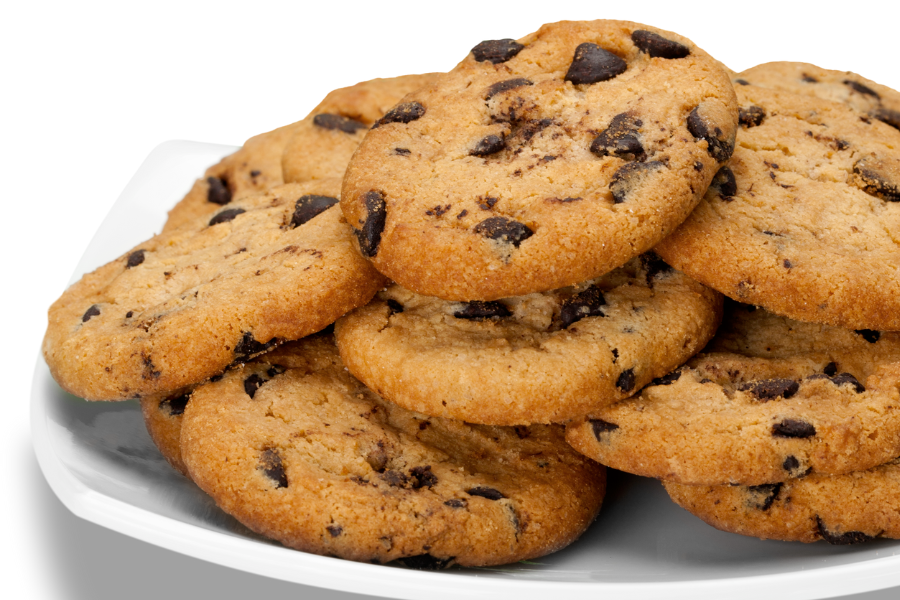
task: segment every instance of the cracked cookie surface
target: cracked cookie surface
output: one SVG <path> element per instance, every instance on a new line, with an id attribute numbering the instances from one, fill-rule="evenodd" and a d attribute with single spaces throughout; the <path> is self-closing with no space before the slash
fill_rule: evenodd
<path id="1" fill-rule="evenodd" d="M 42 351 L 53 376 L 66 391 L 90 400 L 116 400 L 155 395 L 173 395 L 285 340 L 296 339 L 324 328 L 344 313 L 367 302 L 385 281 L 352 247 L 350 231 L 337 205 L 339 180 L 324 180 L 305 184 L 287 184 L 266 192 L 238 199 L 212 216 L 201 216 L 189 224 L 147 240 L 119 258 L 82 277 L 51 306 Z"/>
<path id="2" fill-rule="evenodd" d="M 704 352 L 681 368 L 646 387 L 638 395 L 598 411 L 569 425 L 566 437 L 576 449 L 612 468 L 688 485 L 765 485 L 812 473 L 838 474 L 867 469 L 891 460 L 900 453 L 900 334 L 862 330 L 857 332 L 822 325 L 798 322 L 737 303 L 730 304 L 721 328 Z"/>
<path id="3" fill-rule="evenodd" d="M 837 102 L 749 85 L 737 85 L 736 90 L 741 108 L 741 128 L 734 153 L 691 216 L 655 249 L 669 264 L 738 301 L 759 305 L 792 318 L 855 329 L 900 330 L 900 251 L 900 131 Z"/>
<path id="4" fill-rule="evenodd" d="M 669 267 L 650 252 L 597 279 L 569 288 L 488 302 L 454 302 L 423 296 L 394 285 L 379 293 L 374 301 L 337 321 L 335 331 L 342 357 L 351 372 L 382 396 L 410 410 L 466 422 L 505 425 L 564 422 L 631 395 L 653 379 L 667 373 L 701 349 L 712 336 L 721 316 L 721 296 Z"/>
<path id="5" fill-rule="evenodd" d="M 479 426 L 412 413 L 383 400 L 351 376 L 342 365 L 332 335 L 317 335 L 283 346 L 225 374 L 221 380 L 196 389 L 184 414 L 181 447 L 191 478 L 225 510 L 253 530 L 299 550 L 360 561 L 383 563 L 398 559 L 413 567 L 438 568 L 453 564 L 469 566 L 499 564 L 540 556 L 565 546 L 579 536 L 597 515 L 605 489 L 605 468 L 575 453 L 565 442 L 561 426 L 510 428 Z"/>
<path id="6" fill-rule="evenodd" d="M 359 248 L 385 274 L 411 291 L 451 300 L 490 300 L 565 287 L 602 275 L 648 249 L 686 217 L 733 146 L 738 112 L 729 78 L 716 61 L 682 36 L 629 22 L 597 21 L 553 23 L 520 40 L 492 40 L 480 43 L 460 65 L 422 89 L 407 96 L 371 129 L 348 167 L 341 204 L 349 223 L 358 230 Z"/>

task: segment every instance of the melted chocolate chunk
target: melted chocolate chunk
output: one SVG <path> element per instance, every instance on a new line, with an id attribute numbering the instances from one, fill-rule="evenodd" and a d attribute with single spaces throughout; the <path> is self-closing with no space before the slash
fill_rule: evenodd
<path id="1" fill-rule="evenodd" d="M 95 304 L 89 307 L 82 317 L 82 322 L 88 322 L 92 317 L 97 316 L 101 314 L 100 312 L 99 305 Z"/>
<path id="2" fill-rule="evenodd" d="M 508 317 L 512 314 L 504 304 L 496 301 L 474 301 L 465 303 L 465 307 L 455 312 L 454 317 L 463 319 L 474 320 L 483 320 L 491 318 L 501 318 Z"/>
<path id="3" fill-rule="evenodd" d="M 748 128 L 758 126 L 761 124 L 766 116 L 764 109 L 758 106 L 753 105 L 746 108 L 741 107 L 739 110 L 739 124 Z"/>
<path id="4" fill-rule="evenodd" d="M 677 42 L 667 39 L 656 33 L 644 30 L 635 30 L 631 36 L 632 41 L 641 51 L 646 53 L 652 57 L 671 59 L 678 59 L 686 57 L 690 54 L 690 49 L 686 46 Z"/>
<path id="5" fill-rule="evenodd" d="M 455 499 L 450 499 L 444 502 L 444 505 L 448 506 L 452 508 L 463 508 L 467 507 L 467 500 L 463 499 L 459 499 L 453 498 Z"/>
<path id="6" fill-rule="evenodd" d="M 426 110 L 424 106 L 418 102 L 414 101 L 406 103 L 400 104 L 389 111 L 373 125 L 372 130 L 383 125 L 393 123 L 400 123 L 405 124 L 416 120 L 420 118 L 425 114 Z"/>
<path id="7" fill-rule="evenodd" d="M 336 130 L 347 133 L 352 134 L 361 129 L 367 129 L 366 124 L 357 120 L 339 115 L 324 113 L 316 114 L 313 120 L 315 126 L 329 130 Z"/>
<path id="8" fill-rule="evenodd" d="M 748 494 L 750 494 L 749 505 L 759 510 L 766 511 L 770 508 L 776 499 L 783 485 L 781 482 L 773 484 L 765 484 L 754 486 L 749 486 L 747 489 Z"/>
<path id="9" fill-rule="evenodd" d="M 497 64 L 505 62 L 517 55 L 525 46 L 509 38 L 495 40 L 486 40 L 481 42 L 471 49 L 476 61 L 481 62 L 489 61 L 493 64 Z"/>
<path id="10" fill-rule="evenodd" d="M 338 203 L 338 198 L 318 195 L 303 195 L 295 202 L 295 209 L 290 224 L 290 228 L 295 228 L 304 224 L 328 209 Z"/>
<path id="11" fill-rule="evenodd" d="M 280 454 L 278 450 L 274 448 L 270 448 L 263 451 L 260 457 L 260 464 L 259 468 L 263 474 L 274 482 L 276 488 L 284 488 L 288 487 L 288 480 Z"/>
<path id="12" fill-rule="evenodd" d="M 503 217 L 497 216 L 486 219 L 474 227 L 474 232 L 488 238 L 504 242 L 512 245 L 518 248 L 521 242 L 532 236 L 534 232 L 527 226 L 519 222 Z"/>
<path id="13" fill-rule="evenodd" d="M 843 83 L 848 86 L 853 90 L 861 94 L 866 95 L 872 96 L 877 99 L 880 99 L 880 95 L 875 91 L 861 83 L 850 80 L 844 80 Z"/>
<path id="14" fill-rule="evenodd" d="M 773 437 L 790 438 L 796 438 L 803 439 L 815 436 L 816 431 L 813 425 L 803 421 L 792 419 L 786 419 L 773 425 L 772 430 Z"/>
<path id="15" fill-rule="evenodd" d="M 183 394 L 183 395 L 162 400 L 159 404 L 159 409 L 165 412 L 170 416 L 178 416 L 183 414 L 190 397 L 190 394 Z"/>
<path id="16" fill-rule="evenodd" d="M 639 187 L 640 184 L 647 175 L 663 167 L 663 163 L 659 161 L 652 161 L 650 162 L 634 162 L 628 163 L 619 168 L 613 175 L 609 187 L 612 192 L 613 199 L 615 204 L 624 203 L 632 192 Z"/>
<path id="17" fill-rule="evenodd" d="M 783 469 L 789 472 L 793 472 L 800 467 L 800 462 L 794 455 L 790 455 L 785 458 L 782 465 Z"/>
<path id="18" fill-rule="evenodd" d="M 247 395 L 252 399 L 254 398 L 256 391 L 267 381 L 258 374 L 251 374 L 244 382 L 244 389 Z"/>
<path id="19" fill-rule="evenodd" d="M 424 487 L 432 488 L 438 481 L 437 476 L 431 472 L 431 465 L 427 466 L 413 467 L 410 471 L 410 476 L 412 480 L 411 488 L 416 489 Z"/>
<path id="20" fill-rule="evenodd" d="M 856 531 L 852 531 L 841 534 L 830 533 L 821 519 L 817 514 L 816 519 L 817 528 L 818 532 L 824 540 L 830 544 L 837 545 L 848 545 L 860 543 L 872 540 L 874 538 L 862 532 Z"/>
<path id="21" fill-rule="evenodd" d="M 900 130 L 900 111 L 897 111 L 881 107 L 879 107 L 870 113 L 871 116 L 899 130 Z"/>
<path id="22" fill-rule="evenodd" d="M 674 383 L 679 380 L 682 373 L 681 369 L 679 368 L 661 377 L 655 379 L 651 381 L 650 386 L 665 385 L 670 385 Z"/>
<path id="23" fill-rule="evenodd" d="M 865 391 L 865 387 L 851 374 L 846 372 L 834 376 L 830 379 L 835 385 L 840 386 L 846 384 L 852 385 L 856 393 L 861 393 Z"/>
<path id="24" fill-rule="evenodd" d="M 860 330 L 855 330 L 855 334 L 856 333 L 863 337 L 864 340 L 870 343 L 876 343 L 880 338 L 881 333 L 879 331 L 867 329 L 862 329 Z"/>
<path id="25" fill-rule="evenodd" d="M 399 302 L 393 299 L 387 299 L 386 303 L 389 309 L 389 316 L 395 314 L 404 312 L 404 306 Z"/>
<path id="26" fill-rule="evenodd" d="M 607 129 L 595 138 L 590 147 L 590 151 L 596 155 L 601 157 L 609 155 L 613 155 L 629 161 L 643 161 L 646 156 L 639 137 L 639 129 L 644 123 L 629 113 L 622 113 L 613 117 Z"/>
<path id="27" fill-rule="evenodd" d="M 215 215 L 208 223 L 209 226 L 213 226 L 222 223 L 229 222 L 236 218 L 237 216 L 246 212 L 244 209 L 238 208 L 224 210 Z"/>
<path id="28" fill-rule="evenodd" d="M 375 191 L 370 191 L 365 193 L 362 199 L 366 209 L 366 218 L 361 229 L 355 232 L 359 242 L 361 253 L 365 256 L 371 258 L 377 254 L 386 220 L 386 203 L 382 193 Z"/>
<path id="29" fill-rule="evenodd" d="M 477 486 L 464 491 L 471 496 L 480 496 L 494 501 L 506 498 L 506 496 L 498 490 L 485 486 Z"/>
<path id="30" fill-rule="evenodd" d="M 864 191 L 869 194 L 891 202 L 900 202 L 900 183 L 897 179 L 900 169 L 896 164 L 892 164 L 874 157 L 864 157 L 855 164 L 853 169 L 855 176 L 852 181 Z"/>
<path id="31" fill-rule="evenodd" d="M 502 136 L 494 135 L 489 135 L 478 141 L 474 148 L 470 151 L 470 155 L 482 157 L 492 155 L 506 148 L 506 141 Z"/>
<path id="32" fill-rule="evenodd" d="M 131 253 L 128 257 L 126 263 L 126 269 L 132 268 L 137 266 L 143 263 L 145 259 L 145 249 L 140 249 Z"/>
<path id="33" fill-rule="evenodd" d="M 560 313 L 560 319 L 564 328 L 568 327 L 572 324 L 586 317 L 605 316 L 601 307 L 606 304 L 602 290 L 598 287 L 593 285 L 562 302 Z"/>
<path id="34" fill-rule="evenodd" d="M 382 479 L 389 485 L 393 487 L 405 487 L 408 482 L 407 476 L 401 472 L 396 470 L 386 470 L 381 475 Z"/>
<path id="35" fill-rule="evenodd" d="M 709 189 L 716 193 L 718 197 L 727 202 L 731 201 L 737 192 L 736 180 L 733 171 L 727 166 L 723 166 L 717 172 L 713 178 Z"/>
<path id="36" fill-rule="evenodd" d="M 343 530 L 341 526 L 330 525 L 325 528 L 332 537 L 337 537 L 342 534 Z"/>
<path id="37" fill-rule="evenodd" d="M 434 557 L 429 554 L 424 554 L 420 555 L 400 558 L 396 561 L 409 568 L 419 570 L 441 570 L 447 568 L 453 561 L 455 557 L 441 559 Z"/>
<path id="38" fill-rule="evenodd" d="M 626 393 L 632 391 L 635 385 L 635 377 L 633 368 L 629 368 L 622 372 L 617 379 L 616 383 L 616 387 Z"/>
<path id="39" fill-rule="evenodd" d="M 834 376 L 837 372 L 837 364 L 834 362 L 829 362 L 823 369 L 823 374 L 830 376 Z"/>
<path id="40" fill-rule="evenodd" d="M 514 89 L 525 86 L 529 86 L 533 85 L 533 82 L 524 78 L 515 78 L 495 83 L 488 87 L 485 93 L 484 99 L 487 100 L 498 94 Z"/>
<path id="41" fill-rule="evenodd" d="M 208 177 L 207 180 L 208 186 L 207 201 L 219 205 L 225 205 L 231 202 L 232 198 L 231 192 L 227 186 L 227 182 L 223 179 L 215 177 Z"/>
<path id="42" fill-rule="evenodd" d="M 753 395 L 758 401 L 765 402 L 780 397 L 787 399 L 796 394 L 799 389 L 799 382 L 794 380 L 781 378 L 775 378 L 771 379 L 761 380 L 743 383 L 735 387 L 740 391 L 746 391 Z"/>
<path id="43" fill-rule="evenodd" d="M 586 42 L 579 45 L 574 52 L 573 60 L 565 76 L 565 81 L 570 81 L 574 84 L 591 84 L 611 79 L 624 72 L 627 68 L 627 64 L 623 59 L 593 43 Z"/>
<path id="44" fill-rule="evenodd" d="M 613 432 L 619 429 L 619 425 L 599 419 L 591 419 L 590 421 L 593 433 L 595 437 L 598 441 L 601 441 L 601 435 Z"/>
<path id="45" fill-rule="evenodd" d="M 687 119 L 687 127 L 691 134 L 698 140 L 705 140 L 708 144 L 707 150 L 710 156 L 719 162 L 725 162 L 731 155 L 734 149 L 734 142 L 722 138 L 724 134 L 720 127 L 714 125 L 711 131 L 708 125 L 699 113 L 699 107 L 692 110 Z"/>
<path id="46" fill-rule="evenodd" d="M 252 333 L 248 332 L 244 332 L 240 340 L 234 350 L 235 356 L 239 358 L 244 358 L 261 353 L 275 346 L 278 342 L 277 338 L 273 338 L 269 341 L 265 343 L 261 343 L 256 341 Z"/>
<path id="47" fill-rule="evenodd" d="M 640 255 L 641 264 L 645 274 L 647 284 L 652 286 L 652 281 L 661 275 L 667 275 L 673 272 L 673 268 L 669 265 L 656 253 L 651 250 Z"/>

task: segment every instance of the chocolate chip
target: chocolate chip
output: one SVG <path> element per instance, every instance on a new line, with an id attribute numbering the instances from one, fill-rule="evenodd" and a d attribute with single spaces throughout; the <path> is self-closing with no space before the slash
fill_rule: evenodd
<path id="1" fill-rule="evenodd" d="M 528 227 L 521 223 L 505 217 L 496 216 L 486 219 L 474 227 L 474 232 L 488 238 L 504 242 L 512 245 L 518 248 L 521 242 L 532 236 L 534 232 Z"/>
<path id="2" fill-rule="evenodd" d="M 764 109 L 758 106 L 753 105 L 746 108 L 741 107 L 739 110 L 739 124 L 748 128 L 758 126 L 761 124 L 766 116 Z"/>
<path id="3" fill-rule="evenodd" d="M 495 83 L 488 87 L 485 93 L 484 99 L 487 100 L 498 94 L 514 89 L 525 86 L 529 86 L 533 85 L 533 82 L 524 78 L 515 78 Z"/>
<path id="4" fill-rule="evenodd" d="M 867 329 L 862 329 L 860 330 L 855 330 L 855 334 L 856 333 L 863 337 L 864 340 L 870 343 L 876 343 L 880 338 L 881 333 L 879 331 Z"/>
<path id="5" fill-rule="evenodd" d="M 816 431 L 813 425 L 803 421 L 792 419 L 786 419 L 773 425 L 772 430 L 772 435 L 776 437 L 787 438 L 798 438 L 802 439 L 815 436 Z"/>
<path id="6" fill-rule="evenodd" d="M 261 343 L 256 341 L 252 333 L 248 332 L 244 332 L 240 340 L 234 350 L 236 357 L 244 358 L 264 352 L 278 344 L 278 338 L 273 338 L 269 341 L 265 343 Z"/>
<path id="7" fill-rule="evenodd" d="M 653 161 L 649 162 L 634 162 L 628 163 L 622 166 L 613 174 L 609 187 L 612 192 L 613 199 L 615 204 L 624 203 L 628 197 L 640 184 L 647 175 L 661 168 L 664 164 L 659 161 Z"/>
<path id="8" fill-rule="evenodd" d="M 880 95 L 875 91 L 861 83 L 850 80 L 844 80 L 843 83 L 848 86 L 855 91 L 861 94 L 866 95 L 872 96 L 880 100 Z"/>
<path id="9" fill-rule="evenodd" d="M 465 490 L 468 495 L 475 496 L 480 496 L 494 501 L 506 498 L 506 496 L 498 490 L 485 486 L 478 486 Z"/>
<path id="10" fill-rule="evenodd" d="M 465 307 L 455 312 L 454 317 L 463 319 L 474 320 L 483 320 L 491 318 L 501 318 L 508 317 L 512 314 L 504 304 L 496 301 L 474 301 L 465 303 Z"/>
<path id="11" fill-rule="evenodd" d="M 675 270 L 669 265 L 656 253 L 652 251 L 648 251 L 640 256 L 641 265 L 644 270 L 647 284 L 651 285 L 653 280 L 662 275 L 668 275 Z"/>
<path id="12" fill-rule="evenodd" d="M 407 567 L 418 570 L 441 570 L 448 567 L 456 557 L 452 557 L 445 559 L 441 559 L 434 557 L 429 554 L 423 554 L 421 555 L 399 558 L 396 561 Z"/>
<path id="13" fill-rule="evenodd" d="M 375 191 L 369 191 L 364 194 L 362 199 L 366 209 L 366 218 L 361 230 L 357 230 L 356 234 L 359 242 L 361 253 L 365 256 L 371 258 L 377 254 L 386 220 L 386 205 L 383 193 Z"/>
<path id="14" fill-rule="evenodd" d="M 338 130 L 347 133 L 352 134 L 361 129 L 367 129 L 366 124 L 357 120 L 339 115 L 324 113 L 319 113 L 313 119 L 313 125 L 329 130 Z"/>
<path id="15" fill-rule="evenodd" d="M 782 397 L 786 399 L 791 397 L 796 394 L 799 389 L 799 382 L 794 380 L 782 378 L 775 378 L 771 379 L 761 380 L 743 383 L 735 387 L 740 391 L 746 391 L 753 395 L 759 401 L 766 402 L 775 398 Z"/>
<path id="16" fill-rule="evenodd" d="M 459 499 L 453 498 L 455 499 L 450 499 L 444 502 L 444 505 L 448 506 L 452 508 L 463 508 L 467 507 L 467 500 L 463 499 Z"/>
<path id="17" fill-rule="evenodd" d="M 125 316 L 126 319 L 130 319 L 133 316 L 134 312 L 135 311 L 128 311 Z"/>
<path id="18" fill-rule="evenodd" d="M 393 299 L 387 299 L 386 303 L 389 309 L 389 316 L 395 314 L 404 312 L 404 306 L 399 302 Z"/>
<path id="19" fill-rule="evenodd" d="M 752 507 L 763 511 L 767 511 L 775 501 L 783 485 L 781 482 L 772 484 L 765 484 L 754 486 L 749 486 L 747 490 L 751 497 L 748 503 Z"/>
<path id="20" fill-rule="evenodd" d="M 829 376 L 834 376 L 837 372 L 837 364 L 834 362 L 829 362 L 823 369 L 823 373 Z"/>
<path id="21" fill-rule="evenodd" d="M 126 263 L 126 269 L 135 267 L 143 263 L 145 258 L 145 249 L 140 249 L 131 253 L 128 257 Z"/>
<path id="22" fill-rule="evenodd" d="M 276 483 L 276 488 L 284 488 L 288 487 L 288 480 L 281 457 L 278 450 L 274 448 L 270 448 L 264 450 L 260 456 L 260 465 L 258 468 L 263 471 L 264 475 Z"/>
<path id="23" fill-rule="evenodd" d="M 650 386 L 664 385 L 670 385 L 678 381 L 682 373 L 680 368 L 679 368 L 661 377 L 655 379 L 651 381 Z"/>
<path id="24" fill-rule="evenodd" d="M 231 202 L 232 198 L 231 192 L 227 186 L 227 182 L 223 179 L 215 177 L 208 177 L 207 180 L 208 186 L 207 201 L 219 205 L 225 205 Z"/>
<path id="25" fill-rule="evenodd" d="M 709 189 L 718 195 L 723 201 L 730 202 L 737 191 L 736 179 L 732 170 L 727 166 L 723 166 L 717 172 L 713 178 Z"/>
<path id="26" fill-rule="evenodd" d="M 171 398 L 166 398 L 160 402 L 158 408 L 166 413 L 170 416 L 178 416 L 183 414 L 190 397 L 190 394 L 183 394 L 183 395 Z"/>
<path id="27" fill-rule="evenodd" d="M 880 107 L 871 112 L 871 116 L 899 130 L 900 130 L 900 111 L 897 111 L 881 107 Z"/>
<path id="28" fill-rule="evenodd" d="M 222 223 L 231 221 L 237 217 L 237 216 L 246 212 L 244 209 L 238 208 L 224 210 L 215 215 L 208 223 L 209 226 L 213 226 Z"/>
<path id="29" fill-rule="evenodd" d="M 400 123 L 405 124 L 416 120 L 420 118 L 425 114 L 426 110 L 424 106 L 418 102 L 414 101 L 406 103 L 400 104 L 389 111 L 371 127 L 374 129 L 383 125 L 393 123 Z"/>
<path id="30" fill-rule="evenodd" d="M 262 172 L 259 170 L 251 170 L 250 173 L 251 178 L 255 178 L 259 176 Z"/>
<path id="31" fill-rule="evenodd" d="M 817 528 L 818 532 L 824 540 L 830 544 L 837 545 L 848 545 L 860 543 L 872 540 L 874 538 L 862 532 L 856 531 L 852 531 L 841 534 L 835 534 L 828 531 L 821 518 L 817 515 L 816 520 Z"/>
<path id="32" fill-rule="evenodd" d="M 501 151 L 507 146 L 505 140 L 502 136 L 494 135 L 489 135 L 478 141 L 474 148 L 470 151 L 470 155 L 482 157 L 491 155 Z"/>
<path id="33" fill-rule="evenodd" d="M 247 395 L 252 399 L 254 398 L 256 391 L 267 381 L 259 375 L 254 373 L 247 378 L 244 382 L 244 388 Z"/>
<path id="34" fill-rule="evenodd" d="M 82 317 L 82 322 L 86 322 L 92 318 L 92 317 L 97 316 L 101 314 L 100 312 L 99 305 L 95 304 L 89 307 Z"/>
<path id="35" fill-rule="evenodd" d="M 330 525 L 325 528 L 332 537 L 337 537 L 342 534 L 343 530 L 341 526 Z"/>
<path id="36" fill-rule="evenodd" d="M 600 157 L 612 155 L 631 161 L 638 160 L 643 160 L 646 156 L 638 135 L 638 131 L 643 122 L 629 113 L 622 113 L 614 116 L 607 128 L 591 142 L 590 151 Z"/>
<path id="37" fill-rule="evenodd" d="M 890 162 L 873 157 L 864 157 L 855 164 L 853 169 L 855 176 L 852 181 L 865 192 L 887 201 L 896 202 L 900 201 L 900 169 L 895 161 Z"/>
<path id="38" fill-rule="evenodd" d="M 667 39 L 660 35 L 650 31 L 642 30 L 635 30 L 631 36 L 633 43 L 643 52 L 647 53 L 649 56 L 670 59 L 677 59 L 687 57 L 690 53 L 690 49 L 686 46 L 677 42 Z"/>
<path id="39" fill-rule="evenodd" d="M 593 285 L 562 302 L 560 313 L 560 319 L 564 328 L 568 327 L 572 324 L 586 317 L 601 316 L 605 316 L 601 307 L 606 304 L 602 291 L 599 287 Z"/>
<path id="40" fill-rule="evenodd" d="M 404 148 L 394 148 L 394 153 L 398 155 L 407 156 L 411 154 L 411 150 Z"/>
<path id="41" fill-rule="evenodd" d="M 616 387 L 626 393 L 632 391 L 635 385 L 635 377 L 633 368 L 629 368 L 622 372 L 617 379 L 616 383 Z"/>
<path id="42" fill-rule="evenodd" d="M 280 365 L 272 365 L 266 372 L 269 377 L 272 378 L 285 372 L 286 372 L 286 368 Z"/>
<path id="43" fill-rule="evenodd" d="M 735 78 L 734 83 L 744 86 L 751 85 L 747 80 L 743 79 L 736 79 Z"/>
<path id="44" fill-rule="evenodd" d="M 586 42 L 579 45 L 574 52 L 573 60 L 565 76 L 565 81 L 570 81 L 574 84 L 590 84 L 611 79 L 624 72 L 627 68 L 627 64 L 623 59 L 593 43 Z"/>
<path id="45" fill-rule="evenodd" d="M 784 258 L 783 263 L 784 268 L 791 269 L 793 266 L 792 262 L 789 260 Z"/>
<path id="46" fill-rule="evenodd" d="M 800 464 L 799 460 L 793 455 L 789 455 L 783 462 L 782 466 L 785 471 L 791 472 L 799 468 Z"/>
<path id="47" fill-rule="evenodd" d="M 705 140 L 708 144 L 707 150 L 710 156 L 719 162 L 724 162 L 730 157 L 734 149 L 734 141 L 723 138 L 724 134 L 720 127 L 713 124 L 712 129 L 700 115 L 698 106 L 692 110 L 687 119 L 687 127 L 691 134 L 698 140 Z"/>
<path id="48" fill-rule="evenodd" d="M 865 391 L 865 388 L 852 374 L 844 372 L 831 378 L 831 380 L 835 385 L 840 386 L 846 384 L 852 385 L 856 393 L 861 393 Z"/>
<path id="49" fill-rule="evenodd" d="M 478 206 L 483 210 L 491 210 L 495 206 L 499 199 L 494 197 L 485 197 L 479 196 L 477 202 Z"/>
<path id="50" fill-rule="evenodd" d="M 408 482 L 407 476 L 401 472 L 396 470 L 387 470 L 379 476 L 389 485 L 393 487 L 405 487 Z"/>
<path id="51" fill-rule="evenodd" d="M 593 433 L 595 437 L 598 441 L 601 441 L 601 435 L 604 434 L 613 432 L 619 429 L 619 425 L 599 419 L 591 419 L 590 421 Z"/>
<path id="52" fill-rule="evenodd" d="M 295 202 L 295 209 L 290 224 L 290 228 L 295 228 L 306 223 L 332 206 L 338 203 L 338 198 L 318 195 L 303 195 Z"/>
<path id="53" fill-rule="evenodd" d="M 812 76 L 808 75 L 804 73 L 802 76 L 801 80 L 804 82 L 809 83 L 818 83 L 818 79 Z"/>
<path id="54" fill-rule="evenodd" d="M 410 468 L 410 477 L 413 479 L 412 488 L 417 489 L 424 487 L 432 488 L 438 481 L 437 476 L 431 472 L 431 465 L 427 466 L 422 466 Z"/>
<path id="55" fill-rule="evenodd" d="M 384 448 L 384 442 L 379 441 L 376 448 L 375 448 L 366 455 L 365 460 L 375 472 L 383 473 L 389 460 L 387 453 Z"/>

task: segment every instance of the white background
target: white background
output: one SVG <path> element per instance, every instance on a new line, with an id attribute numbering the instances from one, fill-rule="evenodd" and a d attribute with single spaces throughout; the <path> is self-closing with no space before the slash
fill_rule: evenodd
<path id="1" fill-rule="evenodd" d="M 0 194 L 3 210 L 0 262 L 5 273 L 2 293 L 4 413 L 0 420 L 2 471 L 0 512 L 4 517 L 0 586 L 22 598 L 134 599 L 197 596 L 221 598 L 273 597 L 362 598 L 274 581 L 215 566 L 130 539 L 73 517 L 55 498 L 40 475 L 32 449 L 27 415 L 31 373 L 46 323 L 46 308 L 63 290 L 81 254 L 102 219 L 145 156 L 162 140 L 183 139 L 239 145 L 250 136 L 303 118 L 329 90 L 371 78 L 450 69 L 480 40 L 524 36 L 545 22 L 566 19 L 616 18 L 634 20 L 684 34 L 737 72 L 772 59 L 811 62 L 830 69 L 851 70 L 899 90 L 897 3 L 829 3 L 745 2 L 547 2 L 453 2 L 434 4 L 422 1 L 314 3 L 276 1 L 234 2 L 84 2 L 5 3 L 0 14 Z M 900 597 L 900 589 L 857 596 L 869 600 Z M 165 211 L 179 198 L 160 199 L 160 224 Z"/>

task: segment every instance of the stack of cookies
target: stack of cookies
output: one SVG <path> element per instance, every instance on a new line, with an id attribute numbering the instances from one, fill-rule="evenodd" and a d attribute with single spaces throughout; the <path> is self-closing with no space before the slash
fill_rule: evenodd
<path id="1" fill-rule="evenodd" d="M 89 400 L 140 399 L 150 434 L 168 461 L 249 528 L 299 550 L 379 563 L 397 560 L 416 568 L 493 565 L 541 556 L 574 541 L 596 517 L 604 496 L 606 466 L 661 479 L 675 501 L 717 527 L 756 536 L 844 543 L 900 534 L 894 514 L 900 489 L 900 333 L 898 302 L 900 282 L 900 94 L 854 75 L 787 63 L 772 63 L 735 75 L 683 36 L 635 23 L 598 21 L 553 23 L 524 38 L 483 41 L 451 72 L 377 80 L 334 91 L 305 119 L 254 138 L 208 171 L 170 213 L 162 233 L 75 283 L 51 308 L 43 355 L 62 388 Z"/>

